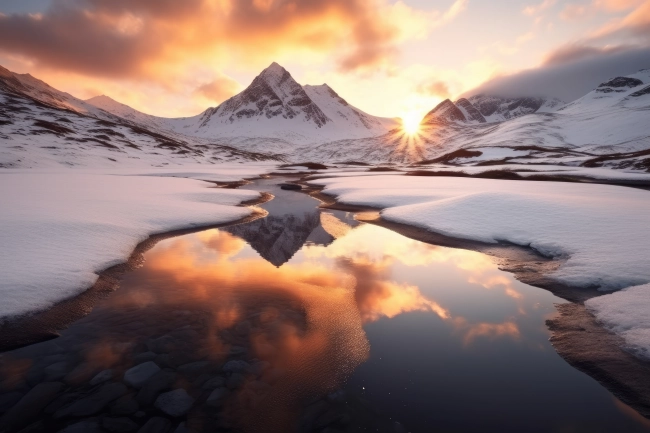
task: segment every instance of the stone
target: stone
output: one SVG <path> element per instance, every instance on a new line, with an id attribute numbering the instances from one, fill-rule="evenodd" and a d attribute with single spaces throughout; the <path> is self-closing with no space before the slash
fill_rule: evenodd
<path id="1" fill-rule="evenodd" d="M 137 424 L 128 418 L 124 417 L 116 418 L 107 417 L 102 420 L 102 428 L 110 432 L 115 433 L 127 433 L 135 431 L 138 429 L 138 424 Z"/>
<path id="2" fill-rule="evenodd" d="M 138 365 L 126 371 L 124 375 L 124 382 L 128 385 L 136 389 L 140 389 L 146 381 L 160 370 L 157 364 L 151 361 L 146 362 Z"/>
<path id="3" fill-rule="evenodd" d="M 283 183 L 285 184 L 280 184 L 280 188 L 284 190 L 295 190 L 297 191 L 302 190 L 302 185 Z"/>
<path id="4" fill-rule="evenodd" d="M 62 379 L 67 375 L 70 370 L 66 361 L 60 361 L 46 367 L 44 370 L 44 375 L 43 380 L 46 382 L 58 381 Z M 57 354 L 52 356 L 58 356 Z"/>
<path id="5" fill-rule="evenodd" d="M 184 422 L 181 422 L 174 431 L 174 433 L 189 433 L 189 431 L 186 426 Z"/>
<path id="6" fill-rule="evenodd" d="M 138 433 L 168 433 L 172 425 L 170 421 L 164 418 L 160 417 L 151 417 L 138 431 Z"/>
<path id="7" fill-rule="evenodd" d="M 208 367 L 209 363 L 208 361 L 196 361 L 198 362 L 193 362 L 182 365 L 177 368 L 178 372 L 185 375 L 190 376 L 197 376 L 204 372 L 207 367 Z"/>
<path id="8" fill-rule="evenodd" d="M 0 414 L 3 414 L 16 404 L 25 394 L 21 392 L 10 392 L 5 394 L 0 395 Z"/>
<path id="9" fill-rule="evenodd" d="M 229 354 L 232 356 L 238 356 L 243 355 L 247 353 L 247 349 L 243 347 L 239 346 L 232 346 L 230 349 Z"/>
<path id="10" fill-rule="evenodd" d="M 111 413 L 114 415 L 131 415 L 135 413 L 139 410 L 139 405 L 132 394 L 128 394 L 117 399 L 111 409 Z"/>
<path id="11" fill-rule="evenodd" d="M 87 363 L 80 364 L 65 376 L 64 381 L 67 384 L 73 386 L 78 386 L 89 381 L 91 378 L 97 374 L 98 370 L 96 367 L 94 367 Z"/>
<path id="12" fill-rule="evenodd" d="M 237 388 L 243 385 L 245 381 L 245 377 L 242 374 L 238 373 L 234 373 L 226 379 L 226 386 L 231 389 Z"/>
<path id="13" fill-rule="evenodd" d="M 133 361 L 135 365 L 143 363 L 148 361 L 152 361 L 156 358 L 157 354 L 156 353 L 151 351 L 147 351 L 147 352 L 140 353 L 133 358 Z"/>
<path id="14" fill-rule="evenodd" d="M 206 404 L 213 407 L 217 407 L 221 406 L 226 398 L 229 394 L 229 390 L 224 387 L 219 387 L 212 391 L 212 393 L 207 397 Z"/>
<path id="15" fill-rule="evenodd" d="M 125 385 L 121 383 L 107 383 L 93 393 L 55 412 L 54 418 L 59 419 L 69 417 L 87 417 L 98 413 L 104 409 L 108 404 L 127 393 L 127 389 Z"/>
<path id="16" fill-rule="evenodd" d="M 70 425 L 59 431 L 59 433 L 101 433 L 102 431 L 97 420 L 92 419 L 90 420 L 84 420 Z"/>
<path id="17" fill-rule="evenodd" d="M 153 404 L 160 393 L 171 388 L 175 381 L 177 376 L 177 374 L 173 372 L 164 371 L 160 371 L 147 380 L 138 393 L 135 400 L 142 406 L 148 406 Z"/>
<path id="18" fill-rule="evenodd" d="M 245 373 L 250 371 L 250 366 L 247 362 L 240 360 L 229 360 L 222 368 L 222 370 L 227 373 Z"/>
<path id="19" fill-rule="evenodd" d="M 155 407 L 168 415 L 175 417 L 179 417 L 185 415 L 190 410 L 194 403 L 194 399 L 190 396 L 187 393 L 184 389 L 178 389 L 161 394 L 155 401 Z"/>
<path id="20" fill-rule="evenodd" d="M 5 414 L 0 420 L 0 431 L 6 430 L 10 431 L 14 431 L 26 426 L 38 416 L 43 409 L 52 402 L 63 388 L 63 383 L 59 382 L 44 382 L 35 386 L 10 409 Z"/>
<path id="21" fill-rule="evenodd" d="M 113 371 L 112 369 L 108 369 L 102 371 L 93 377 L 89 382 L 91 386 L 94 386 L 112 379 L 113 377 Z"/>
<path id="22" fill-rule="evenodd" d="M 175 343 L 175 339 L 170 335 L 166 335 L 158 338 L 147 340 L 147 346 L 148 350 L 160 354 L 165 353 L 169 353 L 174 347 Z"/>
<path id="23" fill-rule="evenodd" d="M 201 388 L 201 389 L 206 390 L 211 390 L 216 388 L 223 387 L 225 384 L 225 378 L 221 376 L 216 376 L 206 381 Z"/>
<path id="24" fill-rule="evenodd" d="M 257 376 L 260 376 L 263 372 L 269 368 L 270 368 L 270 363 L 266 361 L 256 361 L 258 362 L 251 363 L 251 365 L 249 371 Z"/>

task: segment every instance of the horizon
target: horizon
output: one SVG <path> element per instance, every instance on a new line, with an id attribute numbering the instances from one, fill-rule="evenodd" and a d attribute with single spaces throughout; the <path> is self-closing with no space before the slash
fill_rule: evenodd
<path id="1" fill-rule="evenodd" d="M 483 90 L 527 96 L 556 97 L 568 103 L 612 76 L 629 74 L 650 65 L 650 1 L 626 0 L 555 1 L 515 1 L 507 5 L 487 5 L 467 0 L 413 0 L 297 1 L 273 0 L 241 2 L 194 0 L 186 3 L 110 2 L 99 0 L 90 3 L 77 0 L 6 1 L 0 7 L 0 63 L 12 71 L 32 75 L 83 100 L 104 95 L 144 113 L 162 117 L 189 117 L 215 106 L 243 90 L 264 67 L 274 61 L 284 66 L 299 84 L 326 83 L 355 107 L 378 117 L 421 118 L 444 99 L 454 100 Z M 211 29 L 218 23 L 224 25 L 224 32 Z M 64 30 L 75 25 L 73 36 Z"/>

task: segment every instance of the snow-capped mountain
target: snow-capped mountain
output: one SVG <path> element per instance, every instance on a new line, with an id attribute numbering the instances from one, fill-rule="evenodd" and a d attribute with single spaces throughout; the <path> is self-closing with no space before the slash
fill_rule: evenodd
<path id="1" fill-rule="evenodd" d="M 381 135 L 401 124 L 398 119 L 383 118 L 370 115 L 350 105 L 326 84 L 318 86 L 302 86 L 295 81 L 289 72 L 274 62 L 259 74 L 245 90 L 225 101 L 217 107 L 209 108 L 197 116 L 184 118 L 172 119 L 147 115 L 104 96 L 93 98 L 87 101 L 115 115 L 157 128 L 167 129 L 187 135 L 209 139 L 222 138 L 239 141 L 243 138 L 272 138 L 285 140 L 291 143 L 319 143 L 344 138 L 361 138 Z"/>
<path id="2" fill-rule="evenodd" d="M 131 120 L 127 120 L 51 87 L 45 83 L 26 74 L 15 74 L 3 68 L 0 71 L 0 167 L 91 166 L 159 166 L 194 163 L 214 163 L 220 161 L 243 161 L 282 160 L 280 156 L 245 151 L 217 142 L 204 140 L 154 128 Z"/>
<path id="3" fill-rule="evenodd" d="M 650 171 L 650 101 L 650 70 L 643 70 L 625 77 L 616 77 L 602 84 L 585 96 L 552 112 L 546 112 L 555 102 L 548 99 L 536 112 L 501 122 L 484 123 L 468 110 L 468 105 L 459 101 L 455 104 L 446 99 L 424 117 L 419 135 L 412 136 L 396 131 L 374 138 L 338 141 L 324 144 L 314 149 L 304 147 L 298 150 L 302 159 L 320 161 L 343 161 L 348 160 L 380 163 L 385 162 L 408 163 L 424 161 L 455 165 L 541 164 L 558 164 L 574 166 L 602 167 Z"/>
<path id="4" fill-rule="evenodd" d="M 556 98 L 534 97 L 507 98 L 492 95 L 478 94 L 465 99 L 484 117 L 487 122 L 500 122 L 533 113 L 552 112 L 556 110 L 566 103 Z"/>

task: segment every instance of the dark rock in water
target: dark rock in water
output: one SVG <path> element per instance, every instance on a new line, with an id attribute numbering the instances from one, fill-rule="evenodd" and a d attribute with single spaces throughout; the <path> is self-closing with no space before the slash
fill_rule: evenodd
<path id="1" fill-rule="evenodd" d="M 67 384 L 73 386 L 78 386 L 88 381 L 97 374 L 99 369 L 96 367 L 94 367 L 87 363 L 82 363 L 76 367 L 69 373 L 65 376 L 64 381 Z"/>
<path id="2" fill-rule="evenodd" d="M 187 393 L 184 389 L 177 389 L 172 391 L 162 394 L 155 400 L 155 407 L 157 408 L 166 414 L 175 417 L 179 417 L 185 415 L 190 410 L 194 403 L 194 399 L 190 396 Z"/>
<path id="3" fill-rule="evenodd" d="M 103 419 L 102 423 L 102 427 L 106 430 L 110 432 L 117 433 L 127 433 L 135 431 L 138 429 L 138 424 L 137 424 L 128 418 L 124 417 L 118 418 L 112 418 L 108 417 Z"/>
<path id="4" fill-rule="evenodd" d="M 242 374 L 238 373 L 233 373 L 226 381 L 226 386 L 231 389 L 234 389 L 239 387 L 242 386 L 245 381 L 245 377 Z"/>
<path id="5" fill-rule="evenodd" d="M 70 425 L 62 430 L 59 431 L 59 433 L 102 433 L 102 431 L 97 420 L 83 420 L 83 421 Z"/>
<path id="6" fill-rule="evenodd" d="M 110 412 L 114 415 L 131 415 L 135 413 L 139 410 L 139 406 L 137 402 L 132 394 L 118 398 L 112 408 Z"/>
<path id="7" fill-rule="evenodd" d="M 203 384 L 201 388 L 204 390 L 211 390 L 216 388 L 223 387 L 225 384 L 225 380 L 226 379 L 221 376 L 217 376 L 208 380 Z"/>
<path id="8" fill-rule="evenodd" d="M 133 387 L 137 389 L 141 388 L 145 382 L 161 369 L 153 361 L 149 361 L 142 364 L 140 364 L 126 371 L 124 375 L 124 382 Z"/>
<path id="9" fill-rule="evenodd" d="M 168 353 L 173 350 L 175 343 L 174 337 L 167 335 L 157 338 L 151 339 L 147 342 L 147 346 L 148 350 L 157 353 Z"/>
<path id="10" fill-rule="evenodd" d="M 107 381 L 113 378 L 113 370 L 109 369 L 105 370 L 104 370 L 96 375 L 90 380 L 89 385 L 94 386 Z"/>
<path id="11" fill-rule="evenodd" d="M 188 376 L 192 376 L 196 377 L 205 371 L 209 364 L 209 362 L 205 361 L 196 361 L 198 362 L 193 362 L 182 365 L 178 367 L 178 372 L 184 375 Z"/>
<path id="12" fill-rule="evenodd" d="M 141 364 L 148 361 L 152 361 L 156 358 L 157 354 L 155 352 L 147 351 L 149 352 L 144 352 L 137 355 L 133 358 L 134 364 L 136 365 Z"/>
<path id="13" fill-rule="evenodd" d="M 24 393 L 18 392 L 12 392 L 0 395 L 0 414 L 3 414 L 16 404 L 24 395 Z"/>
<path id="14" fill-rule="evenodd" d="M 33 388 L 15 405 L 0 419 L 0 431 L 15 431 L 27 425 L 48 405 L 52 402 L 57 395 L 63 388 L 63 383 L 59 382 L 45 382 L 37 385 Z"/>
<path id="15" fill-rule="evenodd" d="M 146 424 L 141 427 L 138 431 L 138 433 L 168 433 L 172 425 L 170 421 L 164 418 L 160 417 L 154 417 L 149 419 Z"/>
<path id="16" fill-rule="evenodd" d="M 49 382 L 54 381 L 58 381 L 64 378 L 68 373 L 70 369 L 66 361 L 60 361 L 50 365 L 44 369 L 44 381 Z"/>
<path id="17" fill-rule="evenodd" d="M 290 184 L 286 183 L 284 184 L 280 184 L 280 188 L 284 190 L 301 190 L 303 186 L 295 184 Z"/>
<path id="18" fill-rule="evenodd" d="M 181 422 L 174 431 L 174 433 L 189 433 L 189 431 L 186 426 L 184 422 Z"/>
<path id="19" fill-rule="evenodd" d="M 206 405 L 214 407 L 218 407 L 222 405 L 225 399 L 229 395 L 229 390 L 224 387 L 219 387 L 214 390 L 208 397 L 206 401 Z"/>
<path id="20" fill-rule="evenodd" d="M 77 393 L 66 393 L 58 397 L 51 403 L 45 408 L 44 413 L 51 415 L 55 413 L 60 410 L 60 409 L 69 405 L 84 395 L 78 391 Z"/>
<path id="21" fill-rule="evenodd" d="M 171 388 L 177 377 L 176 373 L 165 371 L 160 371 L 154 375 L 148 380 L 144 384 L 136 396 L 136 400 L 140 405 L 145 406 L 152 405 L 160 393 Z"/>
<path id="22" fill-rule="evenodd" d="M 222 368 L 222 370 L 227 373 L 239 373 L 248 372 L 250 369 L 250 364 L 242 360 L 229 360 Z"/>
<path id="23" fill-rule="evenodd" d="M 110 383 L 104 385 L 92 394 L 65 407 L 54 414 L 54 418 L 59 419 L 69 417 L 84 417 L 94 415 L 98 413 L 113 401 L 127 393 L 127 387 L 121 383 Z"/>

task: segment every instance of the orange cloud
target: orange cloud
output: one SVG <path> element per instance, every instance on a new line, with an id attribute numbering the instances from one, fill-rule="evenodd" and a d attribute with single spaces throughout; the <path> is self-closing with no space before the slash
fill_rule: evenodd
<path id="1" fill-rule="evenodd" d="M 212 81 L 199 86 L 194 93 L 200 95 L 214 102 L 219 103 L 229 98 L 237 93 L 241 90 L 241 85 L 231 78 L 222 75 L 216 78 Z"/>
<path id="2" fill-rule="evenodd" d="M 134 77 L 170 80 L 176 70 L 207 62 L 215 65 L 227 58 L 234 56 L 244 60 L 255 60 L 257 64 L 267 64 L 281 53 L 303 51 L 324 54 L 339 53 L 337 60 L 340 69 L 345 71 L 375 67 L 391 62 L 398 51 L 397 44 L 406 39 L 426 35 L 427 31 L 452 19 L 464 8 L 465 0 L 459 0 L 445 13 L 415 10 L 401 2 L 390 4 L 384 0 L 188 0 L 183 1 L 161 0 L 54 0 L 47 11 L 40 15 L 17 14 L 0 16 L 0 49 L 32 59 L 39 65 L 96 76 L 116 78 Z"/>
<path id="3" fill-rule="evenodd" d="M 417 88 L 417 92 L 430 96 L 435 96 L 440 98 L 445 99 L 449 98 L 451 94 L 448 86 L 445 82 L 441 81 L 435 81 L 433 82 L 420 84 Z"/>

